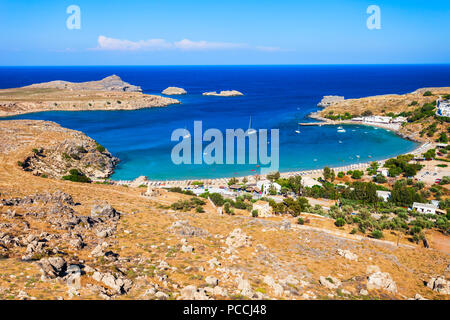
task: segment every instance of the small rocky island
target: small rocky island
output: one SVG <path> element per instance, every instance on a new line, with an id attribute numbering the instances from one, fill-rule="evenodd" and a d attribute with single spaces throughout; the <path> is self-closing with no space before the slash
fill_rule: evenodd
<path id="1" fill-rule="evenodd" d="M 185 89 L 177 87 L 169 87 L 162 91 L 162 94 L 167 95 L 183 95 L 187 93 Z"/>
<path id="2" fill-rule="evenodd" d="M 79 111 L 102 110 L 135 110 L 144 108 L 161 107 L 181 103 L 178 100 L 167 97 L 143 94 L 141 88 L 123 81 L 120 77 L 113 75 L 100 80 L 88 82 L 76 83 L 65 81 L 54 81 L 30 85 L 25 87 L 0 90 L 0 117 L 5 116 L 10 116 L 34 112 L 51 111 Z"/>
<path id="3" fill-rule="evenodd" d="M 205 96 L 219 96 L 226 97 L 239 96 L 243 96 L 244 94 L 238 91 L 234 90 L 227 90 L 223 91 L 220 91 L 220 93 L 217 93 L 216 91 L 210 92 L 206 92 L 202 94 Z"/>

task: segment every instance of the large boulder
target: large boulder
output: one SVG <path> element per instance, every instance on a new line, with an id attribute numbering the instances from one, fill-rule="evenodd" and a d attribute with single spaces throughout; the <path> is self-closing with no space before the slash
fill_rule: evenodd
<path id="1" fill-rule="evenodd" d="M 210 299 L 207 295 L 205 289 L 201 288 L 197 288 L 196 286 L 192 285 L 188 285 L 181 290 L 179 299 L 184 300 L 210 300 Z"/>
<path id="2" fill-rule="evenodd" d="M 94 218 L 108 219 L 117 220 L 120 218 L 120 213 L 115 210 L 112 206 L 106 203 L 102 203 L 104 204 L 97 204 L 92 207 L 91 212 L 91 217 Z"/>
<path id="3" fill-rule="evenodd" d="M 368 276 L 367 285 L 367 289 L 370 290 L 384 290 L 388 291 L 392 293 L 397 293 L 397 288 L 396 284 L 391 277 L 389 273 L 378 271 L 373 273 Z"/>
<path id="4" fill-rule="evenodd" d="M 111 273 L 102 273 L 97 271 L 93 274 L 92 278 L 106 286 L 113 291 L 114 294 L 124 294 L 128 292 L 131 288 L 133 284 L 131 280 L 124 278 L 123 277 L 119 275 L 115 275 Z"/>
<path id="5" fill-rule="evenodd" d="M 42 275 L 43 273 L 44 278 L 48 278 L 52 279 L 60 277 L 64 277 L 66 275 L 67 265 L 67 264 L 64 258 L 60 257 L 53 257 L 49 258 L 45 258 L 41 259 L 38 263 L 38 265 L 41 269 Z"/>
<path id="6" fill-rule="evenodd" d="M 427 287 L 441 294 L 450 295 L 450 281 L 446 280 L 444 276 L 439 276 L 435 278 L 431 278 L 429 282 L 427 283 Z"/>

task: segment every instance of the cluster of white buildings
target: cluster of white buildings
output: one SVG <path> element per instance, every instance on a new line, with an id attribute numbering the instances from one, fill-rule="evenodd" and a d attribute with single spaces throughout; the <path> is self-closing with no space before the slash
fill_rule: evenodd
<path id="1" fill-rule="evenodd" d="M 407 118 L 401 116 L 393 118 L 388 116 L 368 116 L 366 117 L 356 117 L 351 119 L 354 121 L 360 121 L 364 123 L 371 124 L 385 124 L 398 123 L 402 123 L 407 121 Z"/>
<path id="2" fill-rule="evenodd" d="M 441 116 L 450 117 L 450 100 L 446 100 L 438 99 L 437 102 L 437 106 L 436 115 Z"/>

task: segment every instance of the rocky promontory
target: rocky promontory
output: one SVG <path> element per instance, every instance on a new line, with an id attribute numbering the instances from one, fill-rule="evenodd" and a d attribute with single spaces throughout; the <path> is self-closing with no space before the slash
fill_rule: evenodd
<path id="1" fill-rule="evenodd" d="M 244 94 L 238 91 L 234 90 L 226 90 L 224 91 L 220 91 L 220 93 L 215 92 L 217 91 L 210 92 L 206 92 L 201 95 L 208 96 L 219 96 L 226 97 L 239 96 L 243 96 Z"/>
<path id="2" fill-rule="evenodd" d="M 71 174 L 70 171 L 75 169 L 81 175 L 93 180 L 98 179 L 106 179 L 112 174 L 119 159 L 115 157 L 104 147 L 84 134 L 78 131 L 63 128 L 52 122 L 43 121 L 15 120 L 1 123 L 0 127 L 1 145 L 0 152 L 10 152 L 19 147 L 25 151 L 17 158 L 17 166 L 25 171 L 37 176 L 60 179 Z M 38 138 L 31 141 L 25 137 L 32 136 Z"/>
<path id="3" fill-rule="evenodd" d="M 169 87 L 162 91 L 162 94 L 167 95 L 183 95 L 187 93 L 185 89 L 177 87 Z"/>
<path id="4" fill-rule="evenodd" d="M 52 111 L 80 111 L 103 110 L 135 110 L 144 108 L 159 107 L 164 107 L 173 104 L 179 104 L 181 101 L 167 97 L 143 94 L 140 87 L 131 85 L 123 81 L 117 76 L 111 76 L 102 80 L 89 82 L 78 83 L 74 83 L 63 81 L 54 81 L 45 83 L 35 84 L 21 88 L 7 89 L 0 90 L 0 117 L 5 116 L 9 116 L 33 112 Z"/>
<path id="5" fill-rule="evenodd" d="M 317 106 L 320 107 L 325 108 L 332 105 L 345 100 L 346 99 L 342 96 L 337 96 L 332 95 L 328 96 L 324 96 Z"/>
<path id="6" fill-rule="evenodd" d="M 83 90 L 106 91 L 131 92 L 142 92 L 141 86 L 135 86 L 123 81 L 118 75 L 112 75 L 98 81 L 92 81 L 86 82 L 76 83 L 65 81 L 58 80 L 44 83 L 34 84 L 23 88 L 49 88 L 71 90 L 76 90 L 74 91 Z"/>

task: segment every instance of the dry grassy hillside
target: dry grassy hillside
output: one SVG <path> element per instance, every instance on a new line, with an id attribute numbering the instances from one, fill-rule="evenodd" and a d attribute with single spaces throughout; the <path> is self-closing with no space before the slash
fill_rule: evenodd
<path id="1" fill-rule="evenodd" d="M 142 196 L 144 189 L 96 184 L 83 184 L 34 176 L 17 166 L 17 161 L 25 157 L 37 146 L 44 147 L 67 138 L 65 129 L 49 122 L 31 121 L 1 121 L 0 126 L 1 147 L 0 153 L 0 213 L 0 299 L 68 299 L 263 299 L 396 299 L 421 298 L 417 294 L 429 299 L 445 299 L 449 297 L 426 286 L 424 282 L 438 276 L 449 277 L 450 261 L 448 254 L 414 245 L 396 247 L 395 243 L 378 242 L 367 239 L 360 240 L 326 221 L 313 221 L 310 225 L 298 226 L 292 218 L 284 217 L 262 219 L 245 216 L 220 216 L 208 202 L 203 206 L 205 212 L 171 210 L 168 206 L 181 199 L 189 200 L 190 196 L 164 192 L 156 198 L 150 199 Z M 82 270 L 80 286 L 66 284 L 72 276 L 69 265 L 79 265 Z M 433 281 L 434 289 L 438 290 L 438 282 Z"/>
<path id="2" fill-rule="evenodd" d="M 450 94 L 450 87 L 443 87 L 441 88 L 422 88 L 410 93 L 402 95 L 395 94 L 366 97 L 355 99 L 346 99 L 333 105 L 332 105 L 321 111 L 321 115 L 324 116 L 330 112 L 337 114 L 343 114 L 347 112 L 353 115 L 360 115 L 365 111 L 371 111 L 373 114 L 378 115 L 386 114 L 390 112 L 397 113 L 412 111 L 416 109 L 418 104 L 420 106 L 426 103 L 430 103 L 436 100 L 439 95 L 445 95 Z M 423 93 L 430 90 L 434 96 L 424 96 Z M 417 105 L 412 105 L 413 100 L 417 102 Z"/>

